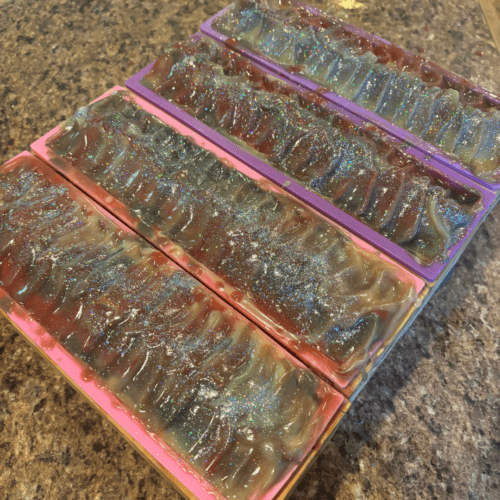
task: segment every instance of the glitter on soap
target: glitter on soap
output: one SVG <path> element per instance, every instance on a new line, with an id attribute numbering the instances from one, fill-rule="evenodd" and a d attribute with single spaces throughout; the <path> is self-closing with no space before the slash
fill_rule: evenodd
<path id="1" fill-rule="evenodd" d="M 301 462 L 331 417 L 325 409 L 335 392 L 325 383 L 270 342 L 265 335 L 206 288 L 137 235 L 127 233 L 101 214 L 73 187 L 64 181 L 55 183 L 45 176 L 51 169 L 32 157 L 22 157 L 9 163 L 11 168 L 0 171 L 0 286 L 73 355 L 85 364 L 90 377 L 96 376 L 136 413 L 136 417 L 152 432 L 161 435 L 167 443 L 228 499 L 243 500 L 265 493 Z"/>
<path id="2" fill-rule="evenodd" d="M 276 63 L 315 82 L 440 148 L 458 159 L 475 175 L 489 182 L 500 182 L 500 110 L 480 94 L 470 90 L 471 84 L 463 79 L 457 83 L 449 82 L 438 69 L 429 66 L 421 56 L 404 54 L 403 50 L 393 45 L 376 44 L 360 35 L 345 29 L 342 22 L 326 15 L 315 15 L 293 2 L 279 2 L 271 0 L 239 0 L 223 15 L 215 20 L 213 28 L 241 44 L 246 49 L 262 54 Z"/>
<path id="3" fill-rule="evenodd" d="M 216 156 L 175 131 L 134 103 L 127 92 L 117 92 L 77 112 L 48 142 L 49 155 L 63 169 L 70 166 L 91 180 L 125 206 L 143 234 L 154 241 L 170 241 L 181 247 L 188 255 L 231 290 L 232 296 L 246 312 L 272 328 L 276 335 L 300 355 L 306 349 L 319 359 L 328 361 L 328 376 L 349 378 L 369 363 L 371 346 L 392 334 L 398 326 L 398 322 L 415 298 L 415 285 L 396 268 L 376 255 L 363 249 L 343 232 L 282 191 L 276 192 L 220 161 Z"/>
<path id="4" fill-rule="evenodd" d="M 468 194 L 449 185 L 445 180 L 433 178 L 419 161 L 396 148 L 378 132 L 363 131 L 321 104 L 321 100 L 298 94 L 276 79 L 270 80 L 245 59 L 207 39 L 174 44 L 155 64 L 143 81 L 145 85 L 236 142 L 244 145 L 274 167 L 295 179 L 341 209 L 388 238 L 412 255 L 416 261 L 425 266 L 447 261 L 450 248 L 462 239 L 482 206 L 480 195 L 470 190 Z"/>

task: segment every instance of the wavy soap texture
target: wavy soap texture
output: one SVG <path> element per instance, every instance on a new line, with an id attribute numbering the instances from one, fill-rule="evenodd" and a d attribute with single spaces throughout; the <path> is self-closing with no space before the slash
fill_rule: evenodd
<path id="1" fill-rule="evenodd" d="M 214 29 L 264 54 L 273 61 L 316 82 L 447 152 L 455 156 L 475 175 L 489 182 L 498 183 L 500 179 L 500 111 L 476 92 L 471 92 L 469 82 L 454 84 L 446 81 L 440 71 L 426 65 L 426 61 L 418 56 L 408 58 L 401 49 L 394 46 L 375 45 L 369 40 L 345 30 L 341 22 L 327 16 L 317 16 L 289 3 L 261 0 L 241 0 L 214 23 Z"/>
<path id="2" fill-rule="evenodd" d="M 378 132 L 364 132 L 330 110 L 322 109 L 307 97 L 301 96 L 275 79 L 271 81 L 245 59 L 207 39 L 175 45 L 162 56 L 142 81 L 145 85 L 214 128 L 259 153 L 266 162 L 292 177 L 403 248 L 424 266 L 447 261 L 450 248 L 464 237 L 482 205 L 479 194 L 453 188 L 445 181 L 433 178 L 418 161 L 384 141 Z"/>
<path id="3" fill-rule="evenodd" d="M 273 345 L 264 334 L 236 313 L 196 280 L 139 237 L 125 232 L 99 213 L 80 196 L 73 196 L 65 183 L 55 184 L 42 175 L 43 169 L 31 167 L 34 159 L 19 158 L 10 171 L 0 170 L 0 285 L 72 353 L 98 374 L 120 397 L 132 407 L 152 431 L 157 432 L 227 498 L 244 499 L 261 495 L 303 458 L 326 422 L 325 402 L 334 391 L 309 370 L 298 365 Z"/>
<path id="4" fill-rule="evenodd" d="M 415 298 L 414 284 L 394 266 L 360 247 L 343 232 L 287 194 L 273 190 L 221 162 L 216 156 L 175 131 L 131 101 L 129 94 L 119 91 L 79 111 L 48 141 L 49 153 L 63 170 L 65 162 L 81 172 L 127 207 L 128 212 L 140 220 L 139 229 L 146 237 L 155 239 L 157 234 L 174 242 L 226 286 L 235 289 L 233 296 L 245 310 L 279 333 L 298 353 L 306 346 L 318 356 L 326 357 L 335 376 L 348 376 L 368 363 L 370 346 L 393 332 L 396 324 Z"/>

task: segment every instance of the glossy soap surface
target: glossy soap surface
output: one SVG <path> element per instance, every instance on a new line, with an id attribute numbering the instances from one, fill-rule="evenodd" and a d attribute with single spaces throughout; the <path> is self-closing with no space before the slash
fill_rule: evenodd
<path id="1" fill-rule="evenodd" d="M 149 88 L 260 156 L 269 164 L 292 177 L 401 247 L 423 266 L 447 261 L 450 248 L 464 237 L 475 216 L 482 208 L 481 195 L 467 188 L 457 189 L 444 178 L 433 177 L 422 163 L 402 151 L 378 130 L 364 130 L 325 106 L 325 102 L 315 96 L 299 94 L 278 80 L 269 78 L 245 59 L 207 39 L 176 44 L 161 57 L 142 81 Z"/>
<path id="2" fill-rule="evenodd" d="M 488 182 L 496 183 L 500 182 L 500 109 L 476 91 L 470 90 L 472 85 L 465 80 L 454 83 L 445 78 L 439 70 L 418 56 L 409 56 L 396 46 L 375 43 L 346 29 L 340 21 L 325 15 L 314 15 L 296 3 L 261 0 L 240 0 L 212 24 L 216 30 L 243 44 L 247 48 L 262 53 L 276 63 L 314 81 L 447 152 L 456 157 L 475 175 Z"/>
<path id="3" fill-rule="evenodd" d="M 95 374 L 131 408 L 151 432 L 160 434 L 169 445 L 227 498 L 244 499 L 262 495 L 302 460 L 331 416 L 325 409 L 335 392 L 310 371 L 302 367 L 268 340 L 265 335 L 188 274 L 138 236 L 126 232 L 101 214 L 74 188 L 53 173 L 47 178 L 48 167 L 32 157 L 21 157 L 0 169 L 0 285 L 68 350 L 92 370 L 88 376 Z"/>
<path id="4" fill-rule="evenodd" d="M 240 307 L 267 327 L 300 356 L 305 352 L 327 363 L 327 375 L 348 380 L 369 362 L 371 346 L 393 333 L 400 318 L 416 298 L 415 284 L 408 274 L 357 244 L 348 235 L 290 196 L 266 182 L 251 179 L 171 128 L 135 104 L 126 92 L 117 92 L 77 112 L 47 143 L 52 160 L 63 172 L 71 167 L 123 204 L 141 232 L 153 241 L 170 241 L 181 247 L 188 256 L 204 267 Z"/>

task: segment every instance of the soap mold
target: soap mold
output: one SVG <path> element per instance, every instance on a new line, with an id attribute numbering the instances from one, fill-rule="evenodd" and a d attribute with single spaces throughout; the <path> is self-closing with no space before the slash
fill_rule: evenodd
<path id="1" fill-rule="evenodd" d="M 128 88 L 199 133 L 212 142 L 284 189 L 294 195 L 320 212 L 380 249 L 427 281 L 436 282 L 446 274 L 448 268 L 453 266 L 480 222 L 492 208 L 495 202 L 495 194 L 435 160 L 416 148 L 408 147 L 405 142 L 387 134 L 370 123 L 334 104 L 323 99 L 303 93 L 304 89 L 292 83 L 283 83 L 283 87 L 309 101 L 321 101 L 321 106 L 348 123 L 370 135 L 377 135 L 394 144 L 394 147 L 411 156 L 422 165 L 430 177 L 444 180 L 457 191 L 474 192 L 481 194 L 483 208 L 476 213 L 472 223 L 463 237 L 448 250 L 448 258 L 445 262 L 436 260 L 428 265 L 419 262 L 403 248 L 367 225 L 342 210 L 316 192 L 300 183 L 255 155 L 237 142 L 215 130 L 176 105 L 145 86 L 142 81 L 150 72 L 156 63 L 152 63 L 125 82 Z M 277 74 L 261 66 L 248 62 L 255 74 L 272 81 L 281 80 Z M 192 37 L 193 45 L 203 37 L 198 34 Z"/>
<path id="2" fill-rule="evenodd" d="M 117 217 L 138 232 L 235 307 L 246 315 L 288 348 L 317 372 L 331 380 L 345 395 L 352 397 L 358 392 L 372 372 L 378 358 L 387 352 L 413 319 L 429 295 L 423 280 L 410 273 L 360 238 L 346 232 L 334 223 L 328 221 L 328 225 L 339 230 L 362 252 L 366 251 L 382 261 L 390 263 L 392 267 L 391 273 L 404 283 L 411 284 L 416 301 L 412 304 L 405 301 L 406 313 L 402 308 L 398 314 L 400 319 L 397 325 L 393 324 L 384 336 L 373 340 L 365 354 L 361 357 L 350 358 L 345 369 L 330 357 L 303 342 L 299 343 L 287 333 L 286 329 L 266 314 L 248 298 L 240 297 L 241 291 L 233 288 L 230 284 L 222 282 L 220 277 L 206 266 L 195 260 L 179 244 L 174 242 L 156 226 L 146 227 L 139 216 L 121 201 L 116 194 L 112 195 L 83 172 L 71 165 L 69 161 L 56 154 L 47 144 L 62 130 L 68 130 L 63 122 L 62 127 L 57 127 L 31 145 L 34 152 L 113 213 Z M 207 142 L 198 134 L 152 106 L 142 99 L 132 94 L 125 95 L 138 106 L 158 118 L 181 135 L 190 138 L 194 143 L 211 152 L 225 164 L 258 183 L 262 188 L 283 196 L 298 207 L 302 204 L 283 192 L 280 188 L 270 183 L 259 174 L 226 153 L 216 146 Z M 124 92 L 120 87 L 116 87 L 96 100 L 98 102 L 115 92 Z M 327 222 L 327 219 L 311 210 L 311 215 Z M 297 352 L 297 345 L 301 346 Z"/>
<path id="3" fill-rule="evenodd" d="M 81 346 L 81 340 L 67 341 L 74 333 L 68 335 L 61 314 L 51 311 L 61 296 L 51 299 L 51 295 L 40 294 L 38 290 L 62 285 L 56 275 L 47 276 L 45 281 L 31 279 L 30 286 L 34 286 L 28 295 L 16 285 L 22 277 L 21 265 L 15 272 L 16 276 L 12 282 L 12 269 L 4 265 L 0 277 L 0 311 L 33 346 L 137 449 L 188 498 L 208 500 L 225 497 L 188 462 L 181 457 L 154 427 L 146 423 L 142 413 L 130 403 L 132 391 L 125 400 L 121 391 L 115 392 L 104 379 L 88 366 L 86 357 L 77 349 L 72 353 L 76 346 Z M 86 221 L 92 220 L 100 230 L 114 238 L 112 245 L 128 244 L 128 251 L 135 255 L 146 255 L 161 275 L 163 271 L 182 276 L 219 311 L 224 311 L 228 317 L 245 327 L 264 348 L 270 350 L 272 358 L 284 363 L 299 375 L 315 381 L 319 405 L 314 413 L 315 431 L 304 448 L 300 462 L 293 465 L 265 492 L 255 492 L 246 498 L 284 499 L 333 433 L 349 404 L 339 393 L 317 378 L 303 365 L 267 336 L 170 260 L 152 247 L 122 223 L 68 182 L 47 165 L 27 152 L 23 152 L 0 167 L 0 178 L 21 166 L 25 172 L 33 173 L 53 188 L 59 190 L 57 194 L 62 201 L 51 208 L 59 216 L 65 217 L 64 207 L 72 207 L 76 209 L 75 224 L 69 220 L 74 233 L 54 232 L 60 240 L 85 228 Z M 28 236 L 36 248 L 47 243 L 41 241 L 48 233 Z M 99 288 L 90 293 L 83 283 L 85 292 L 98 299 L 103 296 Z M 9 220 L 18 215 L 15 207 L 9 215 Z M 141 267 L 131 263 L 132 274 Z M 141 371 L 136 368 L 134 377 L 128 381 L 133 382 Z M 111 360 L 105 347 L 103 359 Z M 86 306 L 98 308 L 99 300 L 94 306 L 86 301 Z M 24 178 L 14 188 L 23 187 Z M 33 212 L 30 223 L 37 221 Z M 85 314 L 78 316 L 75 327 Z M 8 204 L 13 200 L 8 197 L 3 199 Z M 96 310 L 98 318 L 104 312 Z M 71 252 L 71 245 L 66 251 Z"/>
<path id="4" fill-rule="evenodd" d="M 201 25 L 200 31 L 275 72 L 284 78 L 312 91 L 317 92 L 332 102 L 375 124 L 437 160 L 490 189 L 497 191 L 500 187 L 500 162 L 496 169 L 476 175 L 454 155 L 396 125 L 379 115 L 340 95 L 301 73 L 299 67 L 292 67 L 277 63 L 265 54 L 218 31 L 216 25 L 240 4 L 236 2 L 218 13 Z M 322 23 L 333 23 L 354 46 L 362 51 L 372 51 L 383 64 L 391 60 L 390 54 L 394 52 L 396 59 L 393 64 L 424 75 L 424 79 L 430 81 L 436 80 L 443 88 L 457 89 L 459 93 L 470 95 L 471 109 L 494 109 L 500 117 L 500 97 L 493 93 L 419 56 L 398 47 L 380 37 L 327 15 L 317 9 L 297 0 L 291 0 L 281 4 L 307 14 L 301 21 L 308 26 L 307 17 L 314 18 L 315 27 L 311 26 L 315 31 Z M 497 133 L 496 156 L 500 158 L 500 145 Z M 269 4 L 260 0 L 256 4 Z"/>

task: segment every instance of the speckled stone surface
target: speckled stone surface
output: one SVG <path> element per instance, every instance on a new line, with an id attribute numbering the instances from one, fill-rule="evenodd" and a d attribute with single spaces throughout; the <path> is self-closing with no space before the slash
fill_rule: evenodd
<path id="1" fill-rule="evenodd" d="M 500 207 L 496 208 L 483 225 L 458 264 L 450 282 L 437 293 L 358 398 L 330 444 L 297 488 L 292 499 L 441 499 L 492 500 L 500 498 L 500 233 Z M 226 5 L 226 1 L 203 1 L 78 0 L 58 1 L 0 0 L 0 162 L 9 159 L 82 106 L 115 84 L 119 84 L 162 53 L 163 45 L 194 33 L 201 22 Z M 170 499 L 181 498 L 115 430 L 55 373 L 4 320 L 0 320 L 0 500 L 83 499 Z M 341 0 L 310 3 L 337 13 L 354 23 L 425 56 L 500 93 L 500 59 L 476 1 L 426 0 L 382 2 Z"/>

